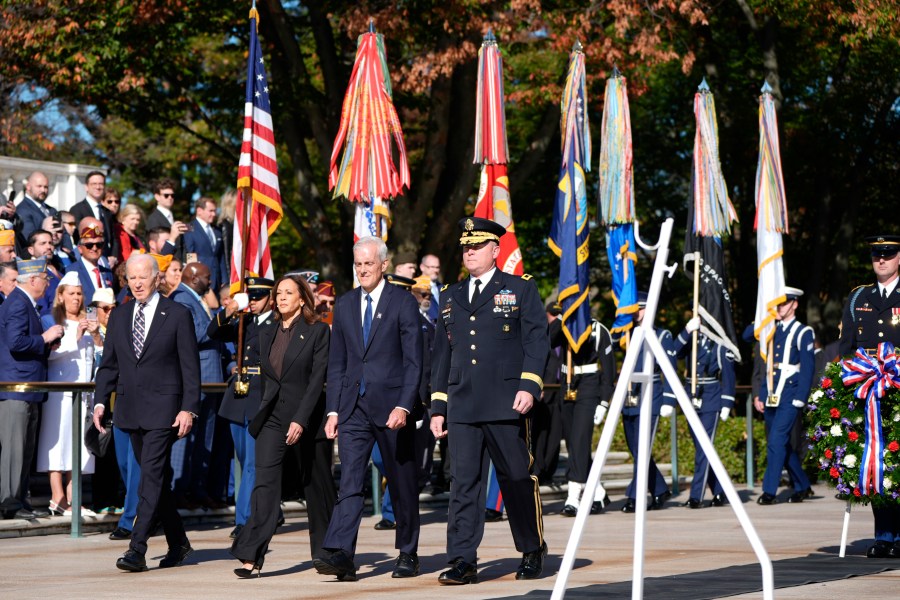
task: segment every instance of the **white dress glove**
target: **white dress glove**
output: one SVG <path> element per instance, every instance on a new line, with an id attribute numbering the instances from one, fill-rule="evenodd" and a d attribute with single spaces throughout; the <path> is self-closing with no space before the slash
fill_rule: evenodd
<path id="1" fill-rule="evenodd" d="M 792 405 L 797 408 L 804 408 L 806 403 L 799 399 L 796 399 L 792 401 Z"/>
<path id="2" fill-rule="evenodd" d="M 670 405 L 663 405 L 660 409 L 660 416 L 664 418 L 670 418 L 674 411 L 674 407 Z"/>
<path id="3" fill-rule="evenodd" d="M 720 418 L 722 422 L 726 422 L 729 417 L 731 412 L 731 408 L 723 407 L 720 412 Z"/>
<path id="4" fill-rule="evenodd" d="M 700 317 L 693 317 L 686 324 L 685 328 L 688 333 L 692 333 L 695 331 L 699 330 L 701 322 Z"/>
<path id="5" fill-rule="evenodd" d="M 602 404 L 598 404 L 595 410 L 595 415 L 594 413 L 593 421 L 594 425 L 600 425 L 602 422 L 607 412 L 608 408 Z"/>

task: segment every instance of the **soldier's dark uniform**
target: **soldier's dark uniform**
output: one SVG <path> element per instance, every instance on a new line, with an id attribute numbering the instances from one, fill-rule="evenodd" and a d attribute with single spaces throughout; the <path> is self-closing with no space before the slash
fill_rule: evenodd
<path id="1" fill-rule="evenodd" d="M 592 461 L 592 441 L 594 426 L 594 415 L 598 405 L 602 402 L 607 406 L 612 396 L 616 371 L 615 358 L 612 349 L 612 341 L 608 329 L 595 320 L 591 320 L 591 334 L 572 359 L 573 368 L 570 391 L 574 392 L 574 399 L 568 394 L 567 377 L 568 363 L 565 350 L 568 346 L 562 327 L 562 319 L 557 319 L 550 324 L 550 334 L 551 346 L 561 345 L 563 349 L 560 381 L 561 387 L 559 395 L 562 402 L 563 431 L 568 451 L 568 464 L 567 477 L 569 489 L 568 496 L 562 512 L 566 517 L 577 515 L 578 497 L 587 480 Z M 595 502 L 592 506 L 592 513 L 600 512 L 606 501 L 605 491 L 598 484 L 599 498 L 592 489 L 586 492 L 595 495 Z"/>
<path id="2" fill-rule="evenodd" d="M 702 333 L 698 333 L 697 358 L 697 382 L 696 396 L 701 406 L 695 408 L 709 438 L 714 442 L 717 425 L 723 408 L 734 409 L 736 383 L 733 354 L 723 346 L 715 342 Z M 713 494 L 712 505 L 719 506 L 725 503 L 723 488 L 713 472 L 709 468 L 709 461 L 699 445 L 695 434 L 691 429 L 691 434 L 695 448 L 695 462 L 690 495 L 685 505 L 691 508 L 700 508 L 707 484 Z M 691 333 L 685 330 L 675 340 L 674 347 L 676 358 L 686 358 L 689 374 L 692 357 Z M 690 390 L 691 380 L 689 375 L 685 382 L 686 389 Z M 672 394 L 667 390 L 666 395 Z"/>
<path id="3" fill-rule="evenodd" d="M 466 583 L 474 580 L 474 567 L 484 528 L 485 480 L 488 474 L 488 460 L 493 461 L 506 505 L 509 522 L 516 548 L 527 555 L 540 554 L 540 570 L 546 550 L 543 538 L 542 510 L 537 478 L 530 473 L 529 419 L 512 409 L 517 393 L 522 390 L 539 399 L 543 384 L 542 378 L 549 351 L 548 331 L 544 308 L 535 283 L 528 276 L 520 277 L 495 270 L 472 305 L 469 300 L 469 278 L 442 289 L 432 368 L 432 412 L 446 417 L 451 457 L 452 483 L 450 497 L 447 550 L 450 563 L 464 562 L 466 576 L 447 581 L 442 573 L 441 583 Z M 506 229 L 494 222 L 474 217 L 461 221 L 462 244 L 497 242 Z"/>
<path id="4" fill-rule="evenodd" d="M 210 338 L 224 342 L 238 342 L 239 317 L 245 319 L 243 362 L 249 387 L 246 395 L 235 395 L 234 382 L 236 375 L 232 376 L 219 408 L 218 414 L 229 421 L 234 446 L 241 469 L 241 483 L 235 498 L 235 525 L 241 527 L 246 524 L 250 511 L 250 499 L 255 481 L 255 441 L 248 431 L 249 422 L 257 415 L 262 398 L 262 382 L 260 377 L 259 328 L 273 322 L 271 309 L 258 316 L 247 313 L 236 313 L 230 318 L 225 317 L 224 310 L 217 313 L 208 326 L 207 333 Z M 269 279 L 249 276 L 246 280 L 249 297 L 256 299 L 269 295 L 275 282 Z"/>
<path id="5" fill-rule="evenodd" d="M 873 356 L 879 343 L 890 342 L 900 348 L 900 289 L 896 270 L 890 282 L 885 286 L 879 283 L 864 285 L 854 289 L 850 294 L 844 308 L 839 348 L 841 356 L 848 357 L 854 354 L 859 347 Z M 866 552 L 869 557 L 878 558 L 888 556 L 900 559 L 900 510 L 897 506 L 877 508 L 873 505 L 875 544 Z M 872 260 L 895 261 L 900 245 L 900 236 L 878 236 L 866 238 L 871 247 Z M 882 403 L 882 412 L 890 409 L 888 403 Z"/>

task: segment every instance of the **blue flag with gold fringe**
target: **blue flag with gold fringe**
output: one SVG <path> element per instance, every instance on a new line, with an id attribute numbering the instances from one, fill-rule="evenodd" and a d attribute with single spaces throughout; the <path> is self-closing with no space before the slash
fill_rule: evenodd
<path id="1" fill-rule="evenodd" d="M 615 319 L 609 332 L 615 337 L 620 336 L 632 328 L 634 318 L 638 312 L 637 297 L 638 292 L 635 271 L 635 264 L 637 260 L 633 224 L 628 224 L 611 225 L 607 227 L 607 253 L 612 275 L 612 292 L 617 306 Z"/>

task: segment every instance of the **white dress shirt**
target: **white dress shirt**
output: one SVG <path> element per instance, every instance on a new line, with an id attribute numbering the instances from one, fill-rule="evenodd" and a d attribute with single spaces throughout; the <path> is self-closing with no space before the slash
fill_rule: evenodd
<path id="1" fill-rule="evenodd" d="M 153 318 L 161 295 L 155 291 L 147 301 L 143 312 L 144 314 L 145 327 L 144 332 L 144 339 L 145 341 L 148 333 L 149 333 Z M 132 320 L 132 330 L 133 330 L 137 315 L 138 309 L 140 303 L 135 298 Z"/>
<path id="2" fill-rule="evenodd" d="M 477 278 L 480 282 L 480 292 L 483 292 L 487 283 L 490 282 L 496 269 L 496 265 L 488 271 L 477 277 L 473 277 L 470 273 L 468 296 L 470 303 L 475 290 L 474 282 Z"/>

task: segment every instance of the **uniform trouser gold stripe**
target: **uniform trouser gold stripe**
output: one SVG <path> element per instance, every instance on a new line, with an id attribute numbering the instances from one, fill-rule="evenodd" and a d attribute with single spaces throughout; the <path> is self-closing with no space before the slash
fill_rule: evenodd
<path id="1" fill-rule="evenodd" d="M 540 496 L 539 485 L 539 480 L 532 472 L 531 477 L 534 488 L 534 496 L 535 506 L 536 524 L 540 542 L 542 545 L 544 540 L 543 533 L 542 504 Z M 533 469 L 534 459 L 531 448 L 532 422 L 530 418 L 526 418 L 525 421 L 526 435 L 525 435 L 529 458 L 529 471 Z"/>

